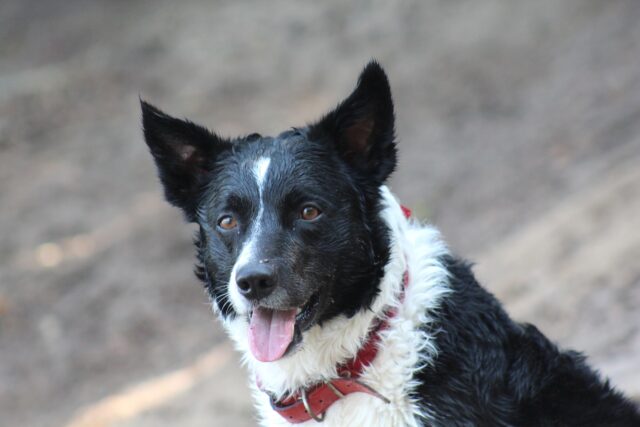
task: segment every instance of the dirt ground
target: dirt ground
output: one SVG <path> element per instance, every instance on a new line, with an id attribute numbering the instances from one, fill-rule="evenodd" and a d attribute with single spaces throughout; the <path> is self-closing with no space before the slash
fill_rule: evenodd
<path id="1" fill-rule="evenodd" d="M 138 98 L 139 94 L 174 115 L 186 116 L 228 135 L 257 131 L 268 134 L 315 119 L 349 92 L 361 67 L 373 56 L 388 70 L 396 102 L 401 164 L 390 185 L 406 205 L 441 229 L 454 250 L 476 262 L 478 275 L 504 302 L 515 318 L 534 323 L 559 343 L 588 353 L 591 363 L 627 393 L 640 401 L 640 66 L 640 2 L 634 0 L 498 1 L 339 1 L 307 2 L 4 0 L 0 3 L 0 426 L 255 426 L 244 373 L 192 273 L 191 226 L 182 223 L 179 213 L 165 204 L 140 132 Z"/>

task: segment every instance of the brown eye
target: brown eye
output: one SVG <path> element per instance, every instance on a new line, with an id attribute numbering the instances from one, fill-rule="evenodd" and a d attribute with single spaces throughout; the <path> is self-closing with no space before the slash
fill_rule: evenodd
<path id="1" fill-rule="evenodd" d="M 237 222 L 235 218 L 230 215 L 226 215 L 219 219 L 218 224 L 219 227 L 225 230 L 229 230 L 233 229 L 237 226 Z"/>
<path id="2" fill-rule="evenodd" d="M 311 206 L 306 206 L 302 209 L 301 214 L 301 218 L 306 221 L 310 221 L 316 219 L 320 214 L 321 213 L 319 209 L 315 207 Z"/>

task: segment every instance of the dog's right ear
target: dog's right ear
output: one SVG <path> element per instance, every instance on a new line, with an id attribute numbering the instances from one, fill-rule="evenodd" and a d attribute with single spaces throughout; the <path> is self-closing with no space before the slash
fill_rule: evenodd
<path id="1" fill-rule="evenodd" d="M 145 140 L 154 158 L 167 200 L 184 211 L 187 220 L 194 223 L 201 192 L 204 184 L 211 178 L 210 173 L 216 156 L 223 150 L 228 149 L 231 145 L 229 141 L 220 138 L 206 129 L 191 122 L 171 117 L 145 101 L 141 100 L 142 121 Z"/>

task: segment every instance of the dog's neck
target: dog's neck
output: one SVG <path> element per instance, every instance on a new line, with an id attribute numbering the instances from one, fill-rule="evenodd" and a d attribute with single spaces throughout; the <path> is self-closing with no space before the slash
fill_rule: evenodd
<path id="1" fill-rule="evenodd" d="M 240 322 L 226 322 L 225 326 L 239 349 L 243 354 L 243 360 L 254 378 L 260 378 L 261 388 L 277 398 L 281 398 L 292 392 L 305 388 L 317 383 L 337 377 L 337 368 L 347 361 L 353 359 L 364 344 L 370 332 L 378 323 L 378 319 L 384 316 L 385 310 L 398 304 L 398 297 L 402 288 L 403 276 L 406 269 L 406 261 L 402 249 L 405 238 L 404 232 L 406 221 L 402 209 L 387 187 L 383 186 L 381 190 L 383 207 L 381 214 L 390 230 L 390 256 L 379 285 L 380 290 L 370 309 L 363 309 L 350 318 L 342 315 L 323 323 L 321 327 L 317 324 L 304 334 L 304 345 L 294 353 L 278 361 L 265 363 L 257 361 L 248 349 L 246 331 L 248 326 Z"/>

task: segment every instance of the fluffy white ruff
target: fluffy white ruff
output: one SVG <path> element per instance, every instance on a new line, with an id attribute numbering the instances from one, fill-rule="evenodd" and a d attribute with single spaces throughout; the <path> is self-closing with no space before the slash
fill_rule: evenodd
<path id="1" fill-rule="evenodd" d="M 432 361 L 437 352 L 435 338 L 424 331 L 424 326 L 432 321 L 432 315 L 438 309 L 441 298 L 449 291 L 448 272 L 438 260 L 449 252 L 436 229 L 405 218 L 399 204 L 387 187 L 380 188 L 385 206 L 381 214 L 391 230 L 391 245 L 390 258 L 380 285 L 380 292 L 374 302 L 371 310 L 363 310 L 350 318 L 340 316 L 320 326 L 316 325 L 304 333 L 301 349 L 279 361 L 265 363 L 257 361 L 250 352 L 248 345 L 248 324 L 244 316 L 224 323 L 250 371 L 250 377 L 262 423 L 266 426 L 291 426 L 271 408 L 268 396 L 256 388 L 255 379 L 260 378 L 262 388 L 281 398 L 291 390 L 297 390 L 337 376 L 336 367 L 355 357 L 375 323 L 374 319 L 383 317 L 388 308 L 396 307 L 398 313 L 389 320 L 389 328 L 381 333 L 380 349 L 374 361 L 363 373 L 360 379 L 390 400 L 389 405 L 378 398 L 358 392 L 336 402 L 326 413 L 324 426 L 421 426 L 420 420 L 428 417 L 411 397 L 412 391 L 417 385 L 413 378 L 413 373 Z M 403 297 L 400 301 L 403 273 L 409 271 L 409 283 Z M 311 421 L 300 425 L 314 425 L 316 421 Z"/>

